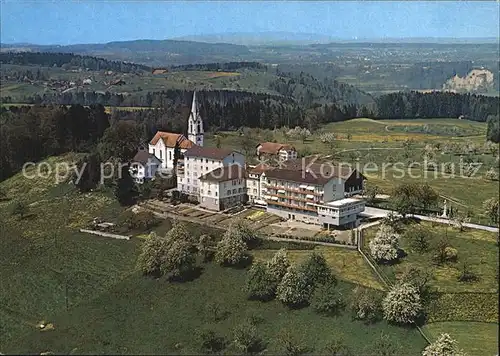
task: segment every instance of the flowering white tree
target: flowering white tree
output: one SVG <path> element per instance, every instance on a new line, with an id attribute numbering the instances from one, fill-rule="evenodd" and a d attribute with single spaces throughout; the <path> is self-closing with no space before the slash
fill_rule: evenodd
<path id="1" fill-rule="evenodd" d="M 452 339 L 450 335 L 446 333 L 442 333 L 438 338 L 438 339 L 426 347 L 422 353 L 422 356 L 464 356 L 466 355 L 463 351 L 459 350 L 456 340 Z"/>
<path id="2" fill-rule="evenodd" d="M 422 306 L 418 289 L 410 283 L 402 283 L 391 288 L 382 302 L 383 313 L 386 320 L 403 324 L 413 323 L 422 309 Z"/>
<path id="3" fill-rule="evenodd" d="M 286 249 L 283 248 L 276 252 L 270 261 L 267 262 L 267 266 L 270 277 L 271 276 L 279 283 L 283 278 L 287 271 L 290 266 L 290 263 L 288 258 Z"/>
<path id="4" fill-rule="evenodd" d="M 227 230 L 223 237 L 217 245 L 215 256 L 215 261 L 222 265 L 236 265 L 242 262 L 246 257 L 246 251 L 247 247 L 245 243 L 238 234 L 233 235 L 230 228 L 230 230 Z"/>
<path id="5" fill-rule="evenodd" d="M 374 239 L 370 241 L 369 245 L 371 256 L 377 261 L 390 261 L 398 259 L 398 254 L 400 235 L 395 232 L 393 228 L 385 224 L 382 224 L 379 229 Z"/>
<path id="6" fill-rule="evenodd" d="M 290 266 L 287 271 L 282 280 L 278 285 L 276 293 L 277 299 L 286 304 L 291 306 L 295 306 L 307 303 L 311 294 L 312 290 L 311 286 L 307 284 L 306 277 L 304 273 L 294 266 Z"/>

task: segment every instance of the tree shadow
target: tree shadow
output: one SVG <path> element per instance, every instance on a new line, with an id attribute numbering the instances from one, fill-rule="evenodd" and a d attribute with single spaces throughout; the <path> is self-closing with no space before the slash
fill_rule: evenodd
<path id="1" fill-rule="evenodd" d="M 200 277 L 204 269 L 204 268 L 200 266 L 197 266 L 185 272 L 178 276 L 171 276 L 167 279 L 171 282 L 178 282 L 176 283 L 189 282 L 194 281 Z"/>

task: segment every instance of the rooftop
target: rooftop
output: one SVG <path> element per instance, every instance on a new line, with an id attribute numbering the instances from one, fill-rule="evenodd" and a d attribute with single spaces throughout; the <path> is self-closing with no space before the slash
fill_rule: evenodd
<path id="1" fill-rule="evenodd" d="M 155 162 L 158 164 L 162 162 L 158 159 L 158 158 L 151 154 L 146 150 L 142 149 L 140 149 L 136 154 L 133 159 L 132 161 L 135 162 L 139 163 L 146 164 L 149 162 Z"/>
<path id="2" fill-rule="evenodd" d="M 161 138 L 166 146 L 171 148 L 175 147 L 176 143 L 179 142 L 179 148 L 184 149 L 188 149 L 196 145 L 191 141 L 181 134 L 161 131 L 157 131 L 155 135 L 150 142 L 150 144 L 155 145 Z"/>
<path id="3" fill-rule="evenodd" d="M 337 206 L 336 207 L 359 202 L 361 202 L 363 201 L 359 199 L 349 198 L 344 198 L 346 199 L 342 199 L 333 201 L 326 203 L 326 205 L 335 206 Z"/>
<path id="4" fill-rule="evenodd" d="M 205 181 L 218 182 L 222 182 L 235 179 L 243 179 L 246 175 L 245 168 L 237 164 L 232 164 L 234 165 L 220 167 L 200 177 L 199 180 Z"/>
<path id="5" fill-rule="evenodd" d="M 277 179 L 296 182 L 299 183 L 304 183 L 318 185 L 323 185 L 330 181 L 330 180 L 334 178 L 333 176 L 327 176 L 316 174 L 313 172 L 307 172 L 299 170 L 281 169 L 274 169 L 266 172 L 266 177 Z"/>
<path id="6" fill-rule="evenodd" d="M 226 157 L 238 152 L 233 150 L 213 147 L 203 147 L 195 145 L 186 151 L 184 154 L 185 157 L 198 157 L 214 159 L 218 160 L 222 160 Z"/>
<path id="7" fill-rule="evenodd" d="M 277 143 L 271 142 L 263 142 L 258 145 L 259 153 L 276 154 L 278 154 L 280 150 L 284 149 L 285 150 L 294 150 L 294 147 L 288 144 Z"/>

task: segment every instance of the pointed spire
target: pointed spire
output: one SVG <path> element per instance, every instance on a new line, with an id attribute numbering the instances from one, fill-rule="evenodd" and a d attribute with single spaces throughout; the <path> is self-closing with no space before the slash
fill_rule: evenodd
<path id="1" fill-rule="evenodd" d="M 196 100 L 196 91 L 194 91 L 193 94 L 193 98 L 191 112 L 194 115 L 192 116 L 196 116 L 198 112 L 198 108 Z"/>

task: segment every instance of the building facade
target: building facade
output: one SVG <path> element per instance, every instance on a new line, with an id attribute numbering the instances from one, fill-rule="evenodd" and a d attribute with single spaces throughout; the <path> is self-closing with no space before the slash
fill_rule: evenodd
<path id="1" fill-rule="evenodd" d="M 166 169 L 173 169 L 174 167 L 175 148 L 176 144 L 178 145 L 181 155 L 186 152 L 186 150 L 194 146 L 194 143 L 181 134 L 166 132 L 162 131 L 158 131 L 149 143 L 148 148 L 149 153 L 157 157 L 161 162 L 161 168 Z"/>
<path id="2" fill-rule="evenodd" d="M 130 166 L 129 170 L 130 174 L 136 183 L 141 184 L 146 181 L 154 178 L 159 167 L 160 167 L 162 162 L 155 156 L 149 153 L 146 149 L 141 147 L 136 154 L 132 160 Z"/>
<path id="3" fill-rule="evenodd" d="M 224 166 L 214 170 L 207 174 L 202 175 L 199 179 L 200 183 L 200 206 L 207 209 L 221 211 L 228 209 L 247 202 L 245 175 L 245 168 L 237 164 L 228 166 Z"/>
<path id="4" fill-rule="evenodd" d="M 177 174 L 177 189 L 182 192 L 191 195 L 199 196 L 200 192 L 200 186 L 199 179 L 201 176 L 211 172 L 219 168 L 236 164 L 244 168 L 245 164 L 245 157 L 236 151 L 218 148 L 195 146 L 185 152 L 183 164 L 179 168 Z"/>

